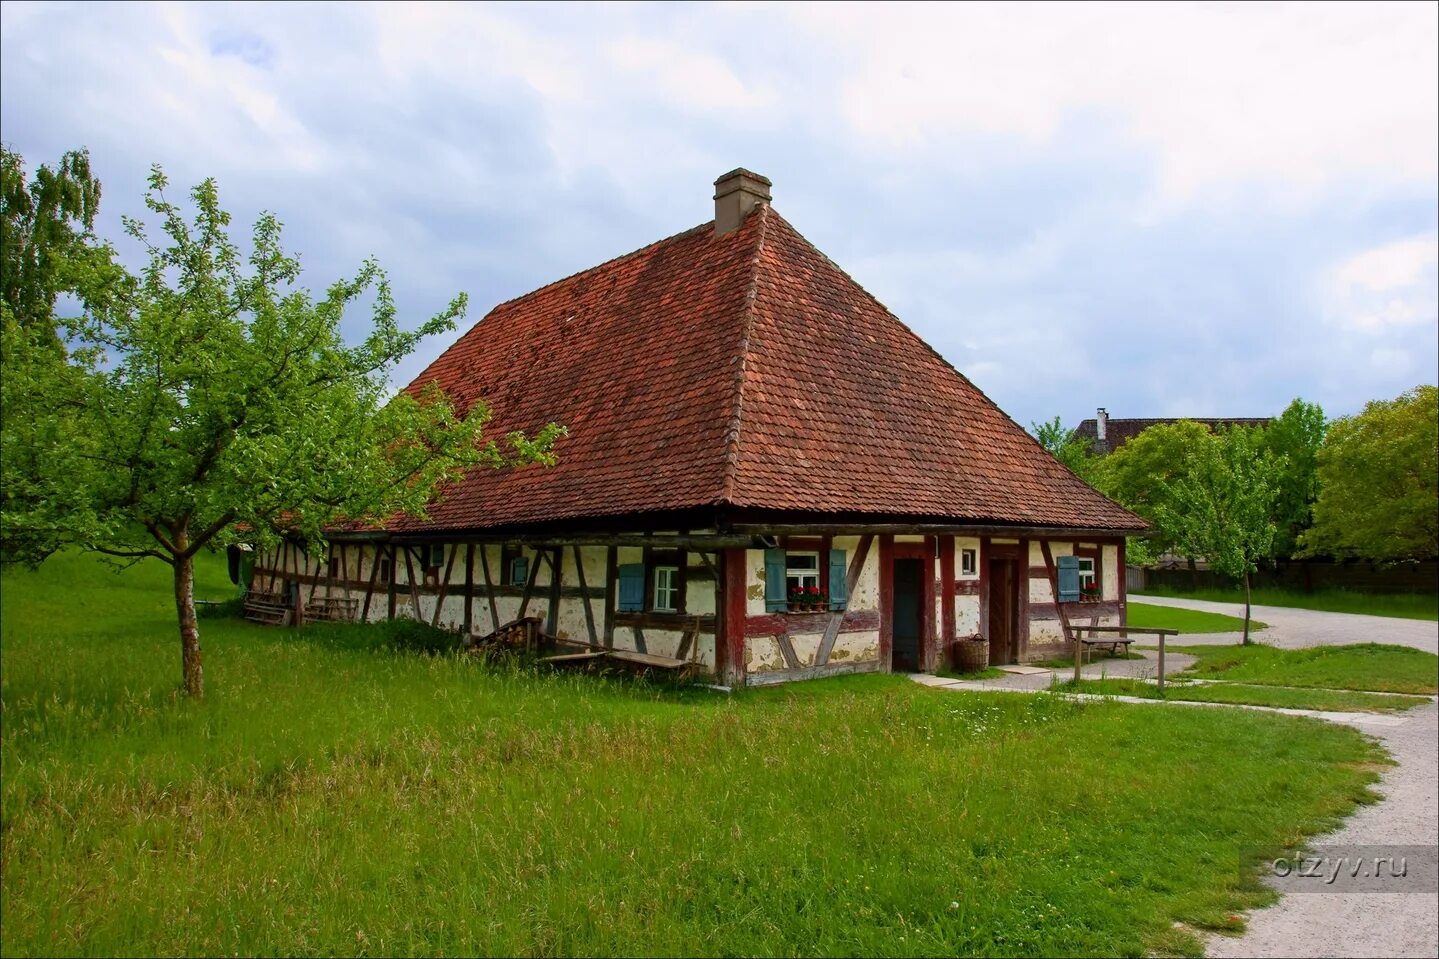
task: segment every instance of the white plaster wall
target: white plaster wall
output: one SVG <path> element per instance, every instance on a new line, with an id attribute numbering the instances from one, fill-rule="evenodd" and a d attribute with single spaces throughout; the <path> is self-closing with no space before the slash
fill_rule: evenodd
<path id="1" fill-rule="evenodd" d="M 1119 600 L 1119 584 L 1125 571 L 1119 567 L 1118 547 L 1114 545 L 1104 545 L 1102 552 L 1101 564 L 1104 574 L 1104 581 L 1102 585 L 1102 597 L 1106 600 Z"/>
<path id="2" fill-rule="evenodd" d="M 898 534 L 894 536 L 894 543 L 923 543 L 925 539 L 924 535 L 912 534 Z"/>
<path id="3" fill-rule="evenodd" d="M 955 612 L 956 636 L 963 637 L 978 635 L 980 628 L 980 598 L 976 595 L 961 595 L 955 597 Z"/>
<path id="4" fill-rule="evenodd" d="M 835 644 L 831 651 L 829 660 L 830 664 L 849 662 L 870 662 L 879 660 L 879 632 L 874 630 L 842 633 L 837 636 Z"/>
<path id="5" fill-rule="evenodd" d="M 764 550 L 745 550 L 745 567 L 748 572 L 746 579 L 746 615 L 762 615 L 766 612 L 765 603 L 765 577 Z"/>
<path id="6" fill-rule="evenodd" d="M 879 606 L 879 551 L 877 537 L 872 543 L 857 581 L 853 594 L 849 599 L 848 606 L 849 610 L 877 610 Z M 838 537 L 833 541 L 834 547 L 847 549 L 847 559 L 852 560 L 858 549 L 859 537 Z"/>

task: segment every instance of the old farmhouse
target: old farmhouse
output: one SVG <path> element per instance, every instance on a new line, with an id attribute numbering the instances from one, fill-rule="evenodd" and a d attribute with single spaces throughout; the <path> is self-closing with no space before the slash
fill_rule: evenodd
<path id="1" fill-rule="evenodd" d="M 716 180 L 714 220 L 496 306 L 419 376 L 410 389 L 435 381 L 463 408 L 482 397 L 494 407 L 496 434 L 558 422 L 569 428 L 556 466 L 476 471 L 432 508 L 428 519 L 401 518 L 378 530 L 335 532 L 324 562 L 292 543 L 256 560 L 251 593 L 284 598 L 296 615 L 356 618 L 413 617 L 481 636 L 524 617 L 541 617 L 543 631 L 587 649 L 626 651 L 657 662 L 688 661 L 732 686 L 855 671 L 936 669 L 955 638 L 983 637 L 995 664 L 1049 657 L 1066 646 L 1070 622 L 1121 624 L 1125 620 L 1124 539 L 1145 524 L 1067 471 L 988 398 L 774 211 L 766 178 L 738 169 Z"/>

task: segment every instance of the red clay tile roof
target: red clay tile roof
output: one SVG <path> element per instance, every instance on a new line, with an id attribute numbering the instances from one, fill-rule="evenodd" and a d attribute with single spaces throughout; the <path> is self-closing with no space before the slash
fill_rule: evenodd
<path id="1" fill-rule="evenodd" d="M 495 412 L 490 434 L 535 429 L 552 419 L 569 427 L 555 467 L 475 471 L 431 509 L 429 522 L 403 519 L 393 529 L 456 529 L 525 525 L 663 511 L 725 507 L 827 514 L 859 514 L 944 521 L 1138 530 L 1145 524 L 1072 475 L 970 383 L 768 206 L 761 206 L 738 229 L 719 237 L 708 223 L 497 306 L 410 384 L 411 391 L 435 380 L 465 409 L 482 396 Z"/>

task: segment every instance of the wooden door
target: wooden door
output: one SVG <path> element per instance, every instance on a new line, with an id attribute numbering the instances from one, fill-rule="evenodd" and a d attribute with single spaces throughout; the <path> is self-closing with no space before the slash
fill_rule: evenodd
<path id="1" fill-rule="evenodd" d="M 990 665 L 1004 665 L 1016 662 L 1018 646 L 1018 562 L 1012 559 L 990 559 L 988 572 Z"/>
<path id="2" fill-rule="evenodd" d="M 892 647 L 892 671 L 919 671 L 923 619 L 922 615 L 924 562 L 920 559 L 895 559 L 893 564 Z"/>

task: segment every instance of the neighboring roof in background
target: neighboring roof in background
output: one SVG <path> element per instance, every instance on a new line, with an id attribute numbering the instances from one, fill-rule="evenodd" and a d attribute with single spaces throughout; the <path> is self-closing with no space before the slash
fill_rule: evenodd
<path id="1" fill-rule="evenodd" d="M 1091 451 L 1097 453 L 1112 452 L 1151 426 L 1189 421 L 1207 426 L 1211 431 L 1219 428 L 1237 426 L 1267 426 L 1273 421 L 1273 417 L 1239 417 L 1219 418 L 1197 417 L 1145 418 L 1120 418 L 1106 417 L 1106 437 L 1102 442 L 1099 438 L 1099 422 L 1097 418 L 1084 419 L 1070 436 L 1075 439 L 1087 439 L 1091 441 Z"/>
<path id="2" fill-rule="evenodd" d="M 764 203 L 723 234 L 707 223 L 495 307 L 409 385 L 411 392 L 434 380 L 465 410 L 482 397 L 492 408 L 491 436 L 557 421 L 569 428 L 553 468 L 476 469 L 434 506 L 427 521 L 404 518 L 386 525 L 394 531 L 430 531 L 521 526 L 680 510 L 727 509 L 753 516 L 766 514 L 901 517 L 922 521 L 969 522 L 1137 531 L 1147 524 L 1075 477 L 971 383 Z"/>

